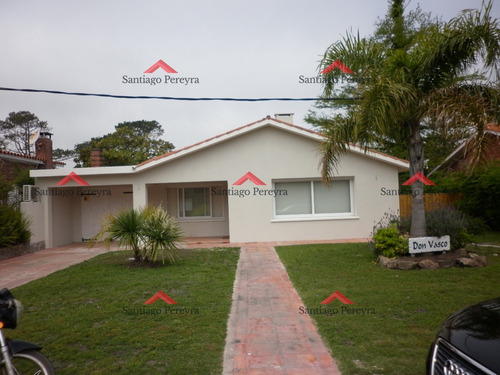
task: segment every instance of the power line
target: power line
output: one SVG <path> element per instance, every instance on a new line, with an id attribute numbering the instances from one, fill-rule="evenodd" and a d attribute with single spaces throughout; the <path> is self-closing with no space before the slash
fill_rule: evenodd
<path id="1" fill-rule="evenodd" d="M 44 93 L 61 95 L 82 96 L 104 97 L 108 98 L 127 99 L 157 99 L 162 100 L 185 101 L 224 101 L 247 102 L 278 101 L 316 101 L 320 100 L 327 101 L 351 101 L 357 98 L 242 98 L 220 97 L 201 97 L 197 98 L 187 97 L 150 96 L 141 96 L 119 95 L 112 94 L 92 93 L 70 92 L 53 90 L 35 89 L 22 89 L 16 88 L 0 87 L 1 91 L 29 92 L 34 93 Z"/>

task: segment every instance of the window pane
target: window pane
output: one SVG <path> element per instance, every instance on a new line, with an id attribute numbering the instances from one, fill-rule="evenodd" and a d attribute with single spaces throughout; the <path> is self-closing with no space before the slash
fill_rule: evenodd
<path id="1" fill-rule="evenodd" d="M 184 207 L 184 217 L 191 217 L 210 216 L 210 196 L 208 188 L 183 188 L 184 196 L 184 201 L 182 202 Z"/>
<path id="2" fill-rule="evenodd" d="M 350 193 L 349 180 L 342 180 L 338 181 L 332 181 L 327 187 L 320 181 L 314 181 L 314 201 L 315 213 L 319 214 L 328 213 L 342 213 L 351 212 Z"/>
<path id="3" fill-rule="evenodd" d="M 276 215 L 283 215 L 306 214 L 312 214 L 311 195 L 311 183 L 306 181 L 307 182 L 299 182 L 275 183 L 275 189 L 280 190 L 287 190 L 287 195 L 276 195 Z"/>

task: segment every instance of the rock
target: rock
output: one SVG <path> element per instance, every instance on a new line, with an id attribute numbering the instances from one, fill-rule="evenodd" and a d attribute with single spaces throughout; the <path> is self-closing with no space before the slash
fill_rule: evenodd
<path id="1" fill-rule="evenodd" d="M 466 257 L 467 255 L 467 251 L 463 248 L 461 248 L 457 250 L 456 249 L 455 253 L 458 256 L 462 257 Z"/>
<path id="2" fill-rule="evenodd" d="M 467 267 L 478 267 L 481 265 L 473 259 L 469 258 L 462 257 L 462 258 L 457 259 L 456 263 L 460 266 L 462 267 L 466 266 Z"/>
<path id="3" fill-rule="evenodd" d="M 407 260 L 403 260 L 399 259 L 398 261 L 397 259 L 397 268 L 403 270 L 410 270 L 416 268 L 419 262 Z"/>
<path id="4" fill-rule="evenodd" d="M 377 260 L 379 264 L 383 267 L 394 269 L 397 266 L 396 261 L 384 256 L 380 255 Z"/>
<path id="5" fill-rule="evenodd" d="M 418 266 L 423 269 L 436 269 L 440 268 L 440 265 L 436 262 L 433 261 L 429 259 L 425 259 L 419 262 L 418 261 Z"/>
<path id="6" fill-rule="evenodd" d="M 477 256 L 477 257 L 473 259 L 482 267 L 487 266 L 488 264 L 488 262 L 486 256 Z"/>

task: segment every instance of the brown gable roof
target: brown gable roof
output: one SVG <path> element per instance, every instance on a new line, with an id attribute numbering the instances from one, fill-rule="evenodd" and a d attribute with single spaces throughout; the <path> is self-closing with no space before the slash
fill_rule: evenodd
<path id="1" fill-rule="evenodd" d="M 255 125 L 264 121 L 271 120 L 285 125 L 292 128 L 310 133 L 314 135 L 323 137 L 325 136 L 321 133 L 308 129 L 292 124 L 276 119 L 271 118 L 269 115 L 262 119 L 236 128 L 226 132 L 204 140 L 177 150 L 172 151 L 155 157 L 147 160 L 135 166 L 139 167 L 147 164 L 170 156 L 178 153 L 195 147 L 230 134 L 234 133 L 246 128 L 251 127 Z M 366 152 L 367 151 L 402 162 L 408 163 L 408 161 L 403 159 L 398 158 L 372 149 L 366 148 Z M 348 144 L 353 147 L 360 148 L 360 147 L 354 144 L 350 143 Z"/>
<path id="2" fill-rule="evenodd" d="M 46 162 L 42 158 L 38 158 L 34 156 L 29 156 L 22 154 L 4 150 L 0 150 L 0 157 L 1 159 L 1 155 L 13 156 L 13 157 L 25 159 L 27 163 L 31 163 L 32 164 L 38 162 L 40 162 L 37 164 L 44 163 Z M 54 161 L 54 164 L 63 165 L 66 163 L 58 161 Z"/>

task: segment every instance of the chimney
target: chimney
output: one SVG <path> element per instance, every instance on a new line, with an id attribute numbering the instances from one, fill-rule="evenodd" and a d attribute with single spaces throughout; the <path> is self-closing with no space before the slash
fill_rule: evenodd
<path id="1" fill-rule="evenodd" d="M 103 166 L 102 155 L 102 151 L 99 149 L 92 149 L 90 155 L 90 167 L 101 167 Z"/>
<path id="2" fill-rule="evenodd" d="M 53 134 L 49 132 L 40 132 L 39 137 L 35 143 L 35 157 L 44 161 L 43 169 L 54 169 L 53 156 L 53 149 L 51 137 Z"/>
<path id="3" fill-rule="evenodd" d="M 276 120 L 278 120 L 291 124 L 293 124 L 293 117 L 294 113 L 283 113 L 281 114 L 276 114 L 274 115 Z"/>

